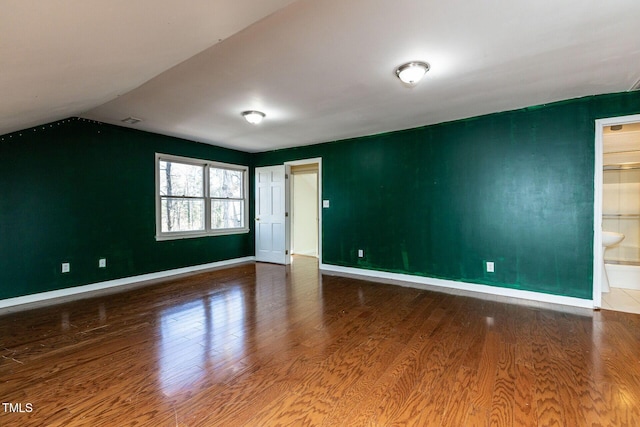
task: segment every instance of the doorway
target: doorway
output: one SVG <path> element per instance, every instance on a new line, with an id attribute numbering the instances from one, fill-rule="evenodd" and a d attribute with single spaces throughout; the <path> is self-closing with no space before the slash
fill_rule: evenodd
<path id="1" fill-rule="evenodd" d="M 256 261 L 290 265 L 293 253 L 316 257 L 320 265 L 322 264 L 322 219 L 321 212 L 322 182 L 322 158 L 314 158 L 289 162 L 282 165 L 255 168 L 256 197 L 255 214 L 255 247 Z M 294 175 L 300 175 L 293 179 L 292 168 Z M 291 220 L 295 215 L 296 223 Z"/>
<path id="2" fill-rule="evenodd" d="M 594 241 L 593 300 L 594 306 L 612 310 L 640 313 L 640 289 L 637 284 L 640 276 L 640 178 L 640 115 L 628 116 L 596 120 L 594 189 Z M 612 233 L 619 233 L 624 236 L 622 241 L 603 248 L 604 231 L 608 239 Z M 610 287 L 607 292 L 607 281 Z"/>
<path id="3" fill-rule="evenodd" d="M 291 214 L 288 218 L 289 250 L 291 254 L 318 258 L 320 265 L 322 261 L 322 218 L 321 214 L 322 196 L 322 158 L 312 158 L 284 163 L 290 172 L 289 186 L 288 188 Z"/>
<path id="4" fill-rule="evenodd" d="M 300 255 L 318 258 L 318 169 L 317 164 L 304 164 L 306 165 L 291 166 L 291 180 L 290 184 L 291 188 L 291 251 L 292 255 Z"/>

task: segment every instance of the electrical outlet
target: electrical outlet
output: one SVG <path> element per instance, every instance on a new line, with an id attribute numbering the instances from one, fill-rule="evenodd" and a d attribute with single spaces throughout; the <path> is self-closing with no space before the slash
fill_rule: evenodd
<path id="1" fill-rule="evenodd" d="M 70 263 L 66 262 L 61 264 L 61 272 L 64 273 L 69 273 L 70 271 Z"/>
<path id="2" fill-rule="evenodd" d="M 106 258 L 100 258 L 98 263 L 98 267 L 101 268 L 106 268 Z"/>
<path id="3" fill-rule="evenodd" d="M 494 262 L 487 261 L 486 264 L 486 271 L 490 273 L 496 272 L 495 271 L 495 269 Z"/>
<path id="4" fill-rule="evenodd" d="M 364 256 L 364 251 L 361 249 L 359 249 L 358 252 L 358 256 L 359 258 L 363 258 Z"/>

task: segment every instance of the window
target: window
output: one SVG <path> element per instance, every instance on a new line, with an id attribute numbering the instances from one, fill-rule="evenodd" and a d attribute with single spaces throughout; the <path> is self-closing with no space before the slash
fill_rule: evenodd
<path id="1" fill-rule="evenodd" d="M 158 240 L 238 233 L 248 232 L 246 217 L 247 205 L 247 167 L 243 166 L 158 154 L 156 158 L 156 236 Z"/>

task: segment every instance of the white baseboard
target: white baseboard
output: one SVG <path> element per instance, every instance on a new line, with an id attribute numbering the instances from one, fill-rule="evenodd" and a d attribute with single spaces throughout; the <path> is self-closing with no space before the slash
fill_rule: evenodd
<path id="1" fill-rule="evenodd" d="M 640 267 L 638 266 L 610 264 L 605 264 L 605 266 L 610 285 L 612 287 L 635 290 L 640 290 Z"/>
<path id="2" fill-rule="evenodd" d="M 145 285 L 153 281 L 179 275 L 188 274 L 204 270 L 220 268 L 237 264 L 254 261 L 254 255 L 249 257 L 237 258 L 193 266 L 134 276 L 102 282 L 28 295 L 0 300 L 0 309 L 21 305 L 28 304 L 33 307 L 35 303 L 44 303 L 36 305 L 43 305 L 50 304 L 55 299 L 56 303 L 65 300 L 84 298 L 94 296 L 99 293 L 107 293 L 122 290 L 117 288 L 129 285 Z"/>
<path id="3" fill-rule="evenodd" d="M 342 275 L 364 278 L 374 281 L 427 290 L 434 290 L 449 293 L 456 293 L 467 292 L 492 296 L 494 300 L 503 301 L 498 298 L 512 298 L 545 304 L 560 305 L 592 309 L 594 308 L 593 300 L 562 296 L 529 291 L 463 282 L 396 273 L 392 273 L 381 271 L 331 265 L 327 264 L 320 264 L 320 271 Z"/>

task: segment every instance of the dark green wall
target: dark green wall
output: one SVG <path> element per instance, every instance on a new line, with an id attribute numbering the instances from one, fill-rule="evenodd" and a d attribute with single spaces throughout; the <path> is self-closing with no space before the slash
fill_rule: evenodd
<path id="1" fill-rule="evenodd" d="M 2 136 L 0 144 L 0 298 L 6 298 L 229 259 L 253 255 L 253 234 L 246 234 L 155 242 L 155 202 L 154 161 L 156 152 L 248 165 L 252 162 L 249 154 L 169 137 L 76 119 L 71 119 Z M 71 273 L 61 274 L 61 262 L 71 262 Z M 107 269 L 98 269 L 97 264 L 100 257 L 107 257 Z"/>
<path id="2" fill-rule="evenodd" d="M 633 92 L 584 98 L 393 133 L 254 155 L 255 166 L 265 166 L 303 158 L 323 157 L 323 199 L 330 199 L 331 207 L 323 210 L 323 263 L 401 273 L 541 292 L 588 299 L 592 298 L 594 170 L 595 119 L 640 113 L 640 92 Z M 484 271 L 484 261 L 494 261 L 496 272 L 491 274 Z M 357 251 L 364 248 L 366 257 L 358 260 Z"/>
<path id="3" fill-rule="evenodd" d="M 640 92 L 633 92 L 584 98 L 393 133 L 252 155 L 203 144 L 76 119 L 67 120 L 0 137 L 0 299 L 253 255 L 253 233 L 237 235 L 155 242 L 154 156 L 156 152 L 248 165 L 264 166 L 313 157 L 323 157 L 323 198 L 331 200 L 331 208 L 323 210 L 323 261 L 328 264 L 402 273 L 550 293 L 589 299 L 592 292 L 592 263 L 594 119 L 640 113 Z M 496 273 L 484 273 L 484 261 L 496 262 Z M 70 274 L 60 274 L 60 263 L 71 262 Z M 97 269 L 97 259 L 107 257 L 108 269 Z M 357 259 L 358 248 L 365 249 L 366 258 Z"/>

